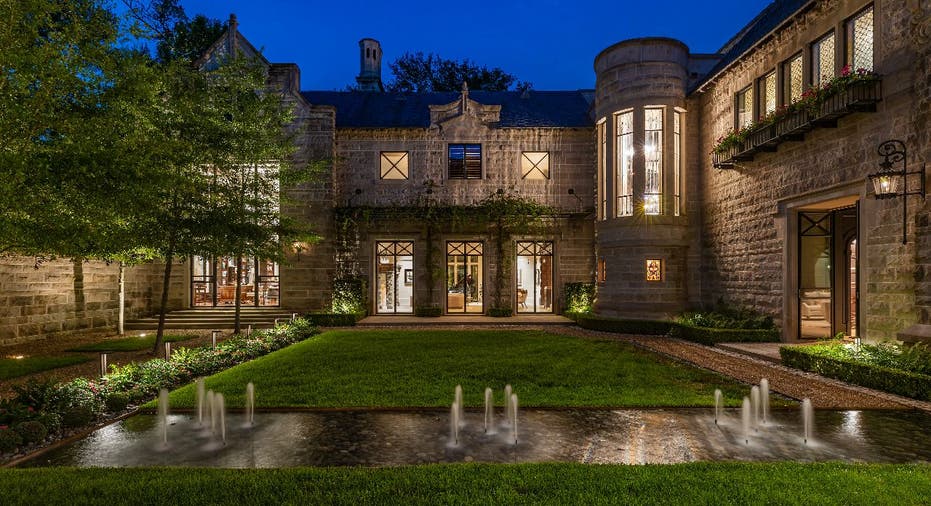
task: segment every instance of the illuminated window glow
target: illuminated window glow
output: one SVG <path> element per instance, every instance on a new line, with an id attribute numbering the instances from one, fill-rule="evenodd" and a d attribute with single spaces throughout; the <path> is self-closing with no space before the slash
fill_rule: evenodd
<path id="1" fill-rule="evenodd" d="M 873 55 L 873 39 L 874 35 L 873 18 L 873 9 L 871 5 L 870 7 L 859 13 L 847 23 L 847 63 L 851 65 L 851 70 L 855 72 L 861 69 L 872 71 L 874 66 Z"/>
<path id="2" fill-rule="evenodd" d="M 532 180 L 545 180 L 550 178 L 550 158 L 548 152 L 523 152 L 521 158 L 521 171 L 523 179 Z"/>
<path id="3" fill-rule="evenodd" d="M 646 259 L 646 281 L 653 282 L 658 282 L 662 281 L 662 277 L 663 273 L 662 264 L 663 261 L 660 259 Z"/>
<path id="4" fill-rule="evenodd" d="M 644 205 L 644 215 L 662 215 L 663 167 L 663 122 L 664 108 L 646 108 L 645 113 L 645 135 L 644 148 L 645 170 Z"/>
<path id="5" fill-rule="evenodd" d="M 409 178 L 409 158 L 407 152 L 382 152 L 380 162 L 380 178 L 392 180 L 404 180 Z"/>
<path id="6" fill-rule="evenodd" d="M 817 41 L 812 45 L 812 86 L 818 87 L 830 80 L 835 76 L 835 40 L 834 33 L 832 32 Z"/>
<path id="7" fill-rule="evenodd" d="M 617 195 L 617 201 L 616 216 L 633 216 L 633 156 L 634 152 L 633 141 L 633 111 L 616 114 L 617 149 L 616 176 L 615 191 Z"/>

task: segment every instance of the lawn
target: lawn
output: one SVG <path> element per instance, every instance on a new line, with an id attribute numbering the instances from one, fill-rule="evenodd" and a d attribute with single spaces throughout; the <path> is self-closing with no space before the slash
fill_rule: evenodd
<path id="1" fill-rule="evenodd" d="M 868 465 L 773 463 L 700 463 L 675 465 L 618 466 L 570 464 L 475 465 L 467 464 L 380 468 L 306 468 L 263 470 L 169 469 L 17 469 L 0 471 L 0 483 L 5 503 L 21 505 L 86 504 L 238 504 L 335 504 L 358 505 L 409 504 L 633 504 L 786 504 L 823 505 L 926 504 L 931 494 L 931 468 L 927 465 Z"/>
<path id="2" fill-rule="evenodd" d="M 512 384 L 522 406 L 553 407 L 593 406 L 600 407 L 713 406 L 713 390 L 720 387 L 732 407 L 747 393 L 749 388 L 723 376 L 664 358 L 653 353 L 611 340 L 589 340 L 537 331 L 435 331 L 351 330 L 326 332 L 314 338 L 207 378 L 207 387 L 225 395 L 229 406 L 242 406 L 246 383 L 255 383 L 257 407 L 445 407 L 452 403 L 454 386 L 462 384 L 466 406 L 482 406 L 484 387 L 493 387 L 501 404 L 504 384 Z M 172 393 L 172 407 L 194 407 L 194 387 L 189 385 Z"/>
<path id="3" fill-rule="evenodd" d="M 85 362 L 92 359 L 82 356 L 36 356 L 34 357 L 25 357 L 21 359 L 8 358 L 0 359 L 0 380 L 4 380 L 23 376 L 39 372 L 73 365 Z"/>
<path id="4" fill-rule="evenodd" d="M 149 334 L 144 336 L 138 336 L 113 339 L 109 339 L 98 342 L 69 349 L 66 351 L 75 352 L 124 352 L 139 351 L 154 348 L 155 338 L 155 334 Z M 177 342 L 189 340 L 198 336 L 194 335 L 163 335 L 163 342 Z"/>

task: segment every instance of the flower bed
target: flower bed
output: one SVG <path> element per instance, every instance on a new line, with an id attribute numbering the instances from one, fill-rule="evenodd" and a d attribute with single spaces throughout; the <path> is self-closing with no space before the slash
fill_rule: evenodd
<path id="1" fill-rule="evenodd" d="M 13 399 L 0 400 L 0 457 L 8 458 L 19 450 L 28 449 L 62 437 L 67 430 L 80 428 L 96 422 L 108 413 L 114 416 L 132 404 L 152 399 L 162 387 L 170 389 L 191 381 L 196 377 L 209 375 L 277 350 L 317 334 L 317 330 L 309 321 L 300 318 L 271 329 L 255 331 L 248 337 L 240 334 L 218 344 L 216 348 L 178 348 L 172 353 L 171 360 L 155 359 L 141 363 L 131 363 L 121 367 L 112 366 L 110 374 L 95 380 L 79 378 L 63 383 L 33 381 L 13 388 L 16 394 Z"/>
<path id="2" fill-rule="evenodd" d="M 931 362 L 928 350 L 922 347 L 904 349 L 892 344 L 862 345 L 858 350 L 855 346 L 838 342 L 806 346 L 782 347 L 780 353 L 784 365 L 838 379 L 842 381 L 922 400 L 931 400 Z"/>

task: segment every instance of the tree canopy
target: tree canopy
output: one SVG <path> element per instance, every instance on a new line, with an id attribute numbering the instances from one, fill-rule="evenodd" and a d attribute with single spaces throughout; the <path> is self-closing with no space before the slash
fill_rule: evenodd
<path id="1" fill-rule="evenodd" d="M 395 79 L 387 84 L 388 91 L 411 93 L 459 91 L 465 81 L 471 90 L 492 91 L 505 91 L 512 88 L 521 91 L 531 88 L 531 83 L 520 81 L 514 76 L 497 67 L 490 69 L 486 66 L 480 66 L 467 59 L 460 61 L 445 59 L 433 53 L 425 54 L 417 51 L 416 53 L 406 53 L 389 64 Z"/>

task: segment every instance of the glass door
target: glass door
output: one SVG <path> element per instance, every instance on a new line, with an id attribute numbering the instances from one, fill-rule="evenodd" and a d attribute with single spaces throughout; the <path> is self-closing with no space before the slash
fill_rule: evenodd
<path id="1" fill-rule="evenodd" d="M 233 307 L 236 302 L 236 273 L 235 258 L 226 256 L 212 259 L 196 256 L 191 261 L 191 281 L 192 307 Z M 273 261 L 257 259 L 250 257 L 243 260 L 240 269 L 241 282 L 240 297 L 242 306 L 267 306 L 276 307 L 280 305 L 279 266 Z"/>
<path id="2" fill-rule="evenodd" d="M 447 313 L 484 314 L 483 295 L 483 242 L 454 242 L 447 242 Z"/>
<path id="3" fill-rule="evenodd" d="M 376 243 L 376 314 L 384 314 L 413 313 L 414 278 L 413 271 L 413 242 L 389 241 Z"/>
<path id="4" fill-rule="evenodd" d="M 832 333 L 832 323 L 833 277 L 832 273 L 833 245 L 833 212 L 800 212 L 799 217 L 799 291 L 798 295 L 799 313 L 799 337 L 804 339 L 830 337 Z"/>
<path id="5" fill-rule="evenodd" d="M 553 286 L 553 242 L 517 242 L 516 293 L 516 304 L 518 313 L 550 313 L 554 310 L 552 304 Z"/>

